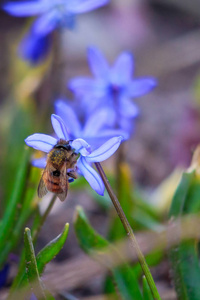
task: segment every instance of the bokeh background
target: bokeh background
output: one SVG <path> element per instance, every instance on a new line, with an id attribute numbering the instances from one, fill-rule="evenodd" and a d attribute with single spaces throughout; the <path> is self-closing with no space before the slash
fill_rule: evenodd
<path id="1" fill-rule="evenodd" d="M 140 108 L 141 112 L 139 116 L 135 121 L 135 128 L 131 140 L 126 143 L 127 160 L 131 168 L 133 181 L 147 195 L 147 199 L 162 206 L 162 198 L 155 196 L 159 185 L 178 168 L 188 167 L 195 147 L 200 141 L 200 6 L 199 0 L 177 0 L 171 1 L 149 0 L 112 0 L 109 5 L 89 13 L 77 17 L 77 23 L 74 31 L 66 31 L 62 36 L 62 51 L 56 54 L 58 58 L 54 67 L 43 66 L 33 69 L 24 62 L 20 61 L 17 55 L 17 46 L 21 38 L 30 24 L 30 18 L 15 18 L 0 10 L 0 136 L 1 140 L 0 155 L 1 166 L 0 171 L 1 182 L 0 187 L 1 204 L 2 210 L 6 203 L 6 198 L 9 194 L 17 167 L 17 159 L 23 146 L 23 140 L 29 134 L 36 132 L 51 132 L 50 118 L 44 118 L 44 107 L 48 106 L 49 117 L 53 109 L 53 102 L 57 96 L 62 97 L 73 98 L 67 87 L 67 82 L 70 78 L 81 75 L 91 75 L 88 67 L 86 54 L 87 46 L 92 45 L 99 47 L 103 52 L 111 64 L 121 52 L 127 50 L 134 54 L 135 62 L 134 77 L 154 76 L 158 81 L 158 86 L 150 94 L 134 100 Z M 99 202 L 92 199 L 94 195 L 91 191 L 72 188 L 65 203 L 57 202 L 41 232 L 37 246 L 39 250 L 43 246 L 61 230 L 65 221 L 72 223 L 75 207 L 78 203 L 83 206 L 92 224 L 100 234 L 106 235 L 109 224 L 108 214 Z M 85 257 L 78 245 L 71 225 L 68 241 L 63 250 L 49 267 L 50 271 L 63 262 L 73 268 Z M 88 297 L 92 294 L 100 294 L 102 287 L 102 279 L 100 275 L 81 285 L 74 286 L 68 282 L 66 289 L 78 297 Z M 160 288 L 165 289 L 170 295 L 167 299 L 174 299 L 172 286 L 170 285 L 168 264 L 163 263 L 161 270 Z M 111 175 L 113 171 L 112 159 L 105 166 L 105 170 Z M 48 202 L 47 196 L 40 205 L 43 211 Z M 16 268 L 13 262 L 13 275 Z"/>

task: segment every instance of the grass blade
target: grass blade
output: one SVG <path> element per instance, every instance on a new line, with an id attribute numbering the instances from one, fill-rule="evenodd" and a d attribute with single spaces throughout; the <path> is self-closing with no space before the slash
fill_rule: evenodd
<path id="1" fill-rule="evenodd" d="M 29 283 L 31 287 L 32 292 L 34 293 L 38 300 L 46 300 L 45 291 L 44 293 L 44 288 L 40 279 L 35 256 L 34 248 L 32 243 L 31 232 L 29 228 L 26 228 L 25 231 L 24 235 L 25 251 L 26 268 L 26 272 Z"/>
<path id="2" fill-rule="evenodd" d="M 98 234 L 94 230 L 89 223 L 81 207 L 77 207 L 75 216 L 74 221 L 74 226 L 75 230 L 80 246 L 87 254 L 91 254 L 95 251 L 99 251 L 97 252 L 100 253 L 106 249 L 110 245 L 108 241 Z M 142 300 L 141 291 L 140 293 L 139 285 L 136 279 L 133 271 L 128 264 L 124 263 L 123 266 L 112 269 L 110 269 L 107 263 L 108 270 L 112 273 L 114 280 L 116 283 L 119 291 L 123 299 L 128 300 Z M 113 251 L 118 251 L 114 248 L 113 246 Z"/>
<path id="3" fill-rule="evenodd" d="M 181 242 L 175 247 L 170 250 L 169 255 L 171 261 L 172 271 L 173 278 L 178 299 L 181 300 L 196 300 L 200 299 L 200 291 L 199 287 L 200 277 L 200 271 L 199 260 L 195 240 L 188 240 L 190 241 Z M 197 179 L 195 172 L 189 173 L 184 173 L 173 198 L 170 210 L 169 217 L 172 218 L 182 216 L 182 215 L 196 212 L 196 213 L 200 211 L 199 205 L 196 204 L 199 197 L 199 193 L 200 185 Z"/>

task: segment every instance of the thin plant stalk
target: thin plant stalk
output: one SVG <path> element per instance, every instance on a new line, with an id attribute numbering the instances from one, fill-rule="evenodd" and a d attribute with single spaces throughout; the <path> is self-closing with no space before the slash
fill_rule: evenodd
<path id="1" fill-rule="evenodd" d="M 130 240 L 133 247 L 136 252 L 138 259 L 142 269 L 152 293 L 154 300 L 161 300 L 160 296 L 158 292 L 154 281 L 144 256 L 138 244 L 132 229 L 121 206 L 119 201 L 114 192 L 101 165 L 98 161 L 95 165 L 105 185 L 107 191 L 110 197 L 119 217 L 124 228 Z"/>
<path id="2" fill-rule="evenodd" d="M 33 233 L 33 237 L 32 238 L 33 242 L 35 242 L 41 229 L 47 218 L 47 217 L 49 214 L 56 200 L 57 196 L 57 195 L 54 194 L 52 197 L 50 202 L 46 210 L 45 211 L 45 212 L 41 218 L 39 225 Z"/>

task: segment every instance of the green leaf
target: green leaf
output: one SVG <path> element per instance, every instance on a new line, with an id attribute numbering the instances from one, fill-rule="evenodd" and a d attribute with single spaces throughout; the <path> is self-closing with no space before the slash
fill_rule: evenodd
<path id="1" fill-rule="evenodd" d="M 200 299 L 200 291 L 199 287 L 200 277 L 200 273 L 199 260 L 196 247 L 196 242 L 193 240 L 190 240 L 182 242 L 170 250 L 169 255 L 171 261 L 172 271 L 175 287 L 177 294 L 178 300 L 196 300 Z M 197 200 L 199 203 L 199 198 L 198 193 L 200 189 L 199 183 L 194 171 L 190 173 L 184 173 L 178 186 L 172 201 L 169 217 L 171 218 L 178 217 L 190 213 L 199 212 L 200 207 L 197 204 Z"/>
<path id="2" fill-rule="evenodd" d="M 135 231 L 143 229 L 151 229 L 155 231 L 160 231 L 164 228 L 160 224 L 159 219 L 152 206 L 145 202 L 135 187 L 133 188 L 133 183 L 131 177 L 131 172 L 130 167 L 125 163 L 121 163 L 119 170 L 119 184 L 117 190 L 118 190 L 119 198 L 118 198 L 126 216 L 131 226 Z M 113 214 L 110 227 L 108 236 L 110 240 L 115 241 L 124 237 L 126 237 L 126 233 L 117 215 Z"/>
<path id="3" fill-rule="evenodd" d="M 144 300 L 153 300 L 153 297 L 147 281 L 145 276 L 143 276 L 143 296 Z"/>
<path id="4" fill-rule="evenodd" d="M 30 153 L 30 149 L 26 147 L 25 147 L 16 178 L 15 177 L 15 182 L 12 194 L 7 204 L 7 206 L 3 216 L 0 228 L 0 253 L 5 250 L 4 249 L 6 244 L 11 241 L 11 237 L 13 233 L 13 228 L 15 228 L 15 218 L 17 213 L 21 206 L 23 196 L 26 183 L 29 166 Z M 2 254 L 0 257 L 0 267 L 2 267 L 3 263 L 4 263 L 6 258 L 9 251 L 3 256 Z"/>
<path id="5" fill-rule="evenodd" d="M 61 234 L 60 234 L 53 240 L 42 249 L 38 254 L 36 258 L 38 270 L 40 275 L 42 274 L 47 263 L 49 262 L 60 252 L 64 245 L 66 241 L 68 234 L 69 229 L 69 225 L 70 224 L 66 223 L 63 230 Z"/>
<path id="6" fill-rule="evenodd" d="M 102 249 L 108 247 L 109 243 L 109 242 L 95 232 L 95 230 L 91 227 L 83 210 L 81 206 L 77 206 L 74 221 L 74 226 L 75 230 L 80 246 L 87 254 L 91 254 L 91 252 L 97 251 Z"/>
<path id="7" fill-rule="evenodd" d="M 38 169 L 34 168 L 31 168 L 30 173 L 30 175 L 26 183 L 27 187 L 24 194 L 24 200 L 20 205 L 20 213 L 18 217 L 15 217 L 15 221 L 14 228 L 10 234 L 10 237 L 1 252 L 0 260 L 0 264 L 2 264 L 6 259 L 8 255 L 21 239 L 25 222 L 26 222 L 35 209 L 35 205 L 33 202 L 33 198 L 36 192 L 36 188 L 38 184 Z"/>
<path id="8" fill-rule="evenodd" d="M 133 199 L 131 178 L 131 174 L 129 166 L 124 163 L 120 165 L 119 172 L 118 177 L 119 175 L 119 183 L 117 188 L 119 201 L 128 220 L 129 220 L 130 223 L 132 219 L 132 214 L 134 210 L 135 205 Z M 114 241 L 118 240 L 124 237 L 126 237 L 126 232 L 123 226 L 122 225 L 118 215 L 114 214 L 112 220 L 111 218 L 111 223 L 108 236 L 109 240 Z"/>
<path id="9" fill-rule="evenodd" d="M 170 209 L 169 214 L 170 217 L 176 217 L 180 215 L 184 212 L 184 207 L 188 197 L 189 191 L 193 181 L 195 180 L 195 172 L 191 172 L 193 173 L 183 173 L 181 180 L 174 195 Z"/>
<path id="10" fill-rule="evenodd" d="M 10 98 L 4 108 L 4 112 L 1 111 L 1 129 L 3 133 L 3 138 L 1 135 L 1 153 L 3 153 L 0 158 L 1 159 L 0 163 L 1 167 L 0 174 L 0 179 L 5 197 L 2 200 L 4 209 L 2 211 L 7 207 L 8 201 L 11 195 L 13 187 L 15 183 L 15 179 L 17 172 L 19 168 L 19 164 L 21 156 L 24 150 L 25 142 L 24 144 L 24 139 L 29 135 L 36 129 L 35 127 L 38 122 L 35 122 L 34 116 L 35 112 L 35 107 L 27 105 L 27 101 L 23 108 L 21 104 L 17 104 L 15 100 L 16 99 Z M 33 105 L 35 106 L 35 102 Z"/>
<path id="11" fill-rule="evenodd" d="M 39 275 L 43 275 L 42 274 L 47 263 L 54 259 L 56 255 L 60 252 L 64 245 L 66 241 L 68 234 L 69 229 L 69 225 L 70 224 L 66 223 L 63 230 L 61 234 L 60 234 L 43 248 L 38 254 L 36 258 L 37 267 Z M 12 288 L 12 294 L 13 294 L 15 290 L 24 287 L 27 283 L 25 271 L 23 261 L 22 261 L 19 273 L 13 287 Z"/>
<path id="12" fill-rule="evenodd" d="M 21 252 L 20 260 L 18 268 L 18 272 L 13 281 L 11 287 L 9 291 L 10 295 L 17 289 L 22 281 L 23 277 L 25 277 L 25 251 L 24 247 L 23 250 Z M 34 211 L 34 215 L 35 215 L 33 222 L 32 229 L 31 228 L 32 233 L 34 232 L 35 228 L 37 228 L 39 225 L 41 218 L 40 211 L 38 206 L 37 205 Z M 33 243 L 34 245 L 34 240 Z"/>
<path id="13" fill-rule="evenodd" d="M 46 299 L 44 288 L 42 283 L 40 279 L 36 261 L 35 254 L 32 242 L 31 233 L 29 228 L 26 228 L 25 231 L 24 236 L 25 252 L 26 268 L 26 272 L 29 283 L 33 292 L 37 298 L 37 299 L 44 300 Z"/>
<path id="14" fill-rule="evenodd" d="M 109 246 L 111 246 L 108 241 L 101 236 L 92 228 L 87 219 L 82 208 L 80 206 L 76 208 L 76 212 L 74 220 L 74 226 L 77 238 L 79 242 L 80 246 L 84 251 L 85 253 L 90 254 L 94 253 L 95 251 L 102 252 Z M 108 270 L 112 272 L 113 278 L 116 283 L 120 293 L 123 299 L 129 300 L 142 300 L 141 291 L 140 293 L 139 285 L 136 279 L 133 271 L 126 262 L 122 266 L 112 269 L 110 269 L 108 265 Z M 113 246 L 113 251 L 117 253 L 117 251 Z"/>

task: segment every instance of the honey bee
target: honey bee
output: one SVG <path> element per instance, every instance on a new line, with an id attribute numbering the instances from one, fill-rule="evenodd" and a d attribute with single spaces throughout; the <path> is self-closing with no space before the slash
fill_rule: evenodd
<path id="1" fill-rule="evenodd" d="M 68 191 L 70 178 L 76 179 L 77 177 L 75 170 L 74 170 L 77 158 L 77 154 L 73 152 L 69 142 L 61 139 L 58 142 L 48 154 L 47 159 L 47 163 L 42 175 L 40 182 L 38 186 L 38 197 L 41 198 L 46 195 L 48 191 L 55 193 L 61 201 L 65 200 Z"/>

